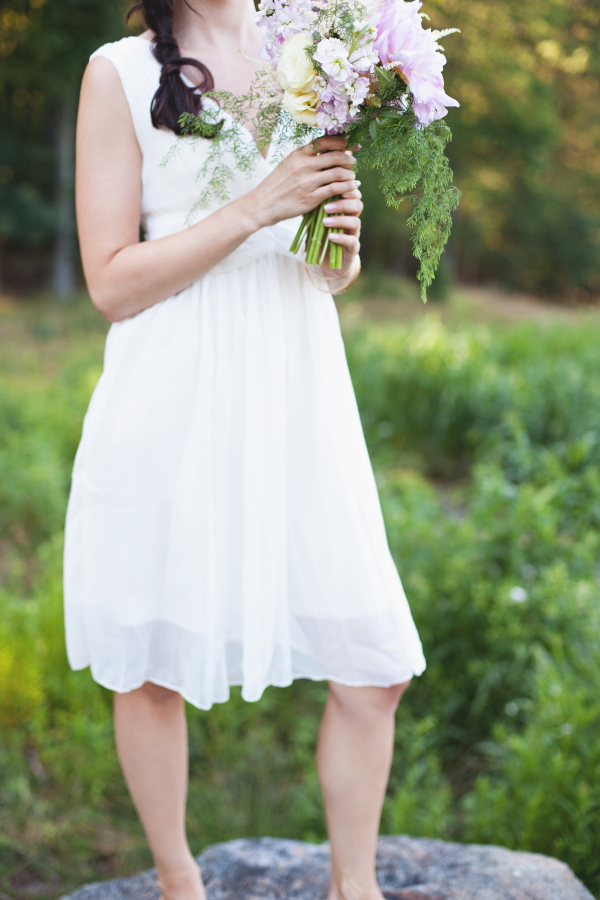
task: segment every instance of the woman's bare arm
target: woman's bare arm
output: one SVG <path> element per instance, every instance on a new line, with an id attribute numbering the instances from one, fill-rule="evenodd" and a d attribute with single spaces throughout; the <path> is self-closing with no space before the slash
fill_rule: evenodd
<path id="1" fill-rule="evenodd" d="M 77 133 L 77 217 L 84 272 L 92 300 L 108 321 L 118 321 L 143 310 L 189 286 L 234 250 L 259 228 L 307 212 L 323 200 L 338 194 L 346 194 L 356 217 L 362 206 L 352 170 L 353 159 L 341 138 L 323 138 L 319 143 L 319 154 L 310 146 L 293 153 L 251 192 L 227 204 L 195 225 L 173 235 L 146 242 L 139 242 L 141 191 L 141 155 L 129 109 L 117 71 L 110 61 L 100 57 L 90 63 L 83 78 Z M 344 248 L 350 255 L 358 240 L 357 234 Z"/>

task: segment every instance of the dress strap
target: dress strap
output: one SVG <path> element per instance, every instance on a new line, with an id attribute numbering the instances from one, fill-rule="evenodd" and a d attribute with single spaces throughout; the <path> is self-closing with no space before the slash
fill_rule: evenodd
<path id="1" fill-rule="evenodd" d="M 107 43 L 94 52 L 90 58 L 103 57 L 112 62 L 120 78 L 131 113 L 136 134 L 142 150 L 152 128 L 150 116 L 150 107 L 154 94 L 158 88 L 160 71 L 159 65 L 153 56 L 150 42 L 138 37 L 126 37 L 117 42 Z"/>

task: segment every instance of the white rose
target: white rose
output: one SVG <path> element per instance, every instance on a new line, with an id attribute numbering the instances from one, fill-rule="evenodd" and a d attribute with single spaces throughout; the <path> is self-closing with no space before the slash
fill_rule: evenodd
<path id="1" fill-rule="evenodd" d="M 302 124 L 315 125 L 317 121 L 316 117 L 318 101 L 318 97 L 316 91 L 310 90 L 303 92 L 293 92 L 285 89 L 283 101 L 283 106 L 290 114 L 296 123 Z"/>
<path id="2" fill-rule="evenodd" d="M 310 34 L 300 32 L 287 39 L 282 46 L 280 59 L 277 70 L 278 79 L 284 90 L 295 93 L 306 92 L 312 87 L 316 74 L 311 61 L 307 56 L 306 48 L 314 43 Z"/>

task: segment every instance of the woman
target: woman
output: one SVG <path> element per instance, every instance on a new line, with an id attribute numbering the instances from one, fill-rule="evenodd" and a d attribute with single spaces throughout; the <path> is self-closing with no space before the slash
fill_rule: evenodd
<path id="1" fill-rule="evenodd" d="M 211 142 L 186 139 L 168 165 L 161 165 L 175 141 L 180 112 L 198 110 L 202 92 L 212 87 L 243 94 L 250 84 L 261 43 L 250 0 L 144 0 L 136 6 L 148 30 L 96 51 L 84 76 L 78 127 L 77 207 L 83 266 L 93 302 L 110 323 L 104 371 L 90 405 L 76 462 L 68 514 L 65 561 L 66 624 L 69 659 L 75 670 L 89 665 L 96 681 L 115 691 L 115 736 L 123 771 L 150 844 L 164 900 L 201 900 L 204 888 L 185 836 L 187 745 L 184 699 L 204 709 L 227 699 L 230 684 L 242 685 L 245 700 L 258 700 L 267 685 L 289 685 L 294 678 L 328 679 L 330 688 L 319 739 L 318 758 L 332 852 L 331 900 L 381 900 L 374 865 L 378 824 L 392 756 L 395 709 L 412 676 L 425 668 L 420 643 L 389 551 L 331 296 L 314 285 L 316 279 L 336 293 L 349 285 L 358 273 L 361 196 L 344 139 L 329 136 L 291 153 L 277 166 L 268 152 L 248 179 L 238 172 L 231 186 L 231 200 L 201 211 L 192 225 L 186 221 L 201 188 L 196 178 Z M 344 247 L 343 269 L 311 272 L 288 250 L 299 216 L 334 195 L 342 196 L 328 208 L 345 232 L 332 236 Z"/>

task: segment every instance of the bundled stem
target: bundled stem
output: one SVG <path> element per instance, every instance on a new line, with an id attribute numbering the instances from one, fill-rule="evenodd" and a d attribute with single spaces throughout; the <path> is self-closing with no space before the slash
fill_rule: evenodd
<path id="1" fill-rule="evenodd" d="M 330 234 L 335 233 L 341 233 L 343 229 L 324 225 L 323 220 L 325 216 L 325 204 L 341 198 L 335 197 L 325 201 L 309 213 L 305 214 L 290 248 L 291 252 L 297 253 L 305 239 L 305 258 L 308 265 L 322 265 L 329 248 L 329 268 L 333 270 L 341 269 L 343 261 L 343 249 L 341 245 L 330 240 Z"/>

